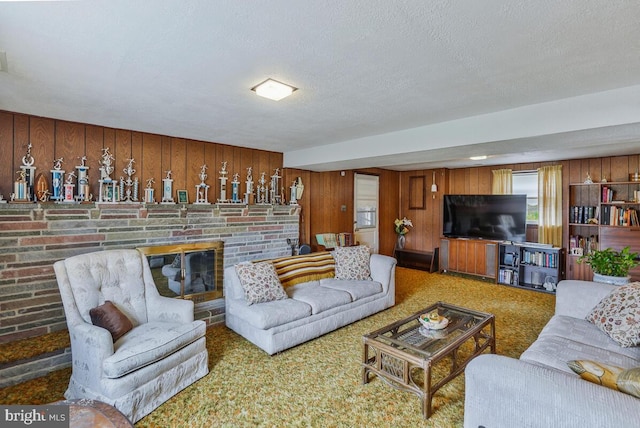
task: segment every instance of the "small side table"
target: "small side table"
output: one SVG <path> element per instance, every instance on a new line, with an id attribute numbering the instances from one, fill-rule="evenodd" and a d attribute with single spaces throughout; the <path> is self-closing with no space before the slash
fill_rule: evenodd
<path id="1" fill-rule="evenodd" d="M 438 270 L 438 266 L 439 248 L 435 248 L 434 252 L 430 252 L 418 250 L 406 249 L 394 249 L 394 255 L 397 260 L 397 266 L 422 270 L 429 272 L 434 272 Z"/>

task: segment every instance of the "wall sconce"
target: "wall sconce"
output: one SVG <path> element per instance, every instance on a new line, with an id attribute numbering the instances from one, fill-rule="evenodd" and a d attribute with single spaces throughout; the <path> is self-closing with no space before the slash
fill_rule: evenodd
<path id="1" fill-rule="evenodd" d="M 437 186 L 435 182 L 435 171 L 433 171 L 433 176 L 431 190 L 432 194 L 432 198 L 435 199 L 435 196 L 438 190 Z"/>

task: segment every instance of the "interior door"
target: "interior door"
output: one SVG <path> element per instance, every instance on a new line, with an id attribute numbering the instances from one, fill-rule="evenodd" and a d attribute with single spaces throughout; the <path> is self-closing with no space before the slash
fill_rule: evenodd
<path id="1" fill-rule="evenodd" d="M 379 253 L 379 220 L 378 216 L 379 208 L 379 176 L 354 173 L 354 178 L 354 235 L 355 241 L 368 246 L 372 253 Z"/>

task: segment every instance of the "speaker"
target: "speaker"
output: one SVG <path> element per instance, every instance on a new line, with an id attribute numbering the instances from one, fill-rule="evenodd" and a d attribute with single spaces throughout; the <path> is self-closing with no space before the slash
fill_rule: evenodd
<path id="1" fill-rule="evenodd" d="M 448 270 L 448 266 L 449 240 L 443 239 L 440 244 L 439 253 L 439 266 L 441 271 L 445 272 Z"/>
<path id="2" fill-rule="evenodd" d="M 498 248 L 497 244 L 486 244 L 486 267 L 485 265 L 486 276 L 493 277 L 497 277 L 497 262 L 496 264 L 497 258 Z"/>

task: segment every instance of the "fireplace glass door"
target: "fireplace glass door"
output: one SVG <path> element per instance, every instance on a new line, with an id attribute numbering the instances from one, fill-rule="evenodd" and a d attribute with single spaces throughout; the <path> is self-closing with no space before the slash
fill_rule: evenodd
<path id="1" fill-rule="evenodd" d="M 223 297 L 222 277 L 223 273 L 223 242 L 218 241 L 207 243 L 180 244 L 163 246 L 141 247 L 137 249 L 147 257 L 154 281 L 161 295 L 169 297 L 175 297 L 189 299 L 198 302 L 215 299 Z"/>

